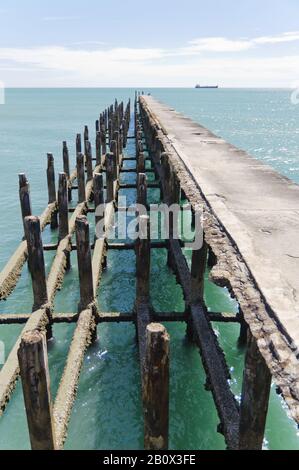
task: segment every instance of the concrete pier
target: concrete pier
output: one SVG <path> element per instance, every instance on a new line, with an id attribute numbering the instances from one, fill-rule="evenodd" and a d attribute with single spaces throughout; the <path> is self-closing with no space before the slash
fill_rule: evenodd
<path id="1" fill-rule="evenodd" d="M 182 189 L 193 206 L 202 204 L 205 212 L 205 231 L 207 242 L 216 256 L 217 262 L 211 273 L 212 280 L 222 286 L 227 285 L 239 303 L 241 311 L 276 382 L 290 407 L 293 417 L 299 423 L 299 304 L 298 300 L 299 286 L 299 186 L 279 174 L 271 168 L 218 137 L 208 130 L 150 96 L 141 96 L 140 101 L 143 112 L 150 124 L 155 139 L 160 139 L 172 162 L 179 178 Z"/>

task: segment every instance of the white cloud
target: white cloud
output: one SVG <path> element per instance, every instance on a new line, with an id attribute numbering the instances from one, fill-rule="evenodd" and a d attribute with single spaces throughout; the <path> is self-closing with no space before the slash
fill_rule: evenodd
<path id="1" fill-rule="evenodd" d="M 287 42 L 291 42 L 298 41 L 299 39 L 299 31 L 295 32 L 290 32 L 284 33 L 280 35 L 274 36 L 270 36 L 260 37 L 253 40 L 254 44 L 275 44 Z"/>
<path id="2" fill-rule="evenodd" d="M 0 78 L 4 78 L 8 86 L 149 86 L 191 86 L 198 82 L 214 83 L 218 81 L 220 86 L 290 86 L 292 81 L 299 80 L 299 54 L 291 56 L 287 52 L 276 57 L 269 57 L 263 45 L 299 40 L 299 33 L 293 32 L 275 36 L 236 40 L 219 37 L 209 38 L 201 38 L 191 41 L 189 46 L 176 49 L 148 48 L 107 48 L 99 44 L 94 48 L 84 47 L 83 43 L 77 47 L 57 47 L 53 46 L 30 48 L 0 48 Z M 259 46 L 265 53 L 256 57 L 246 56 L 246 51 Z M 29 73 L 16 74 L 17 69 L 22 69 Z"/>
<path id="3" fill-rule="evenodd" d="M 103 46 L 107 44 L 106 42 L 100 41 L 75 41 L 77 42 L 73 42 L 69 45 L 74 46 Z"/>
<path id="4" fill-rule="evenodd" d="M 77 16 L 49 16 L 47 17 L 43 17 L 42 20 L 45 21 L 67 21 L 78 20 L 81 18 Z"/>
<path id="5" fill-rule="evenodd" d="M 248 39 L 230 39 L 223 37 L 214 37 L 198 38 L 189 42 L 190 46 L 181 49 L 181 53 L 191 54 L 203 52 L 239 52 L 248 50 L 260 45 L 266 45 L 290 42 L 294 42 L 299 40 L 299 31 L 295 32 L 288 32 L 275 36 L 267 36 Z"/>
<path id="6" fill-rule="evenodd" d="M 222 37 L 209 37 L 207 38 L 201 38 L 190 41 L 190 46 L 182 49 L 182 52 L 190 53 L 205 52 L 237 52 L 247 50 L 252 47 L 252 42 L 248 40 L 232 40 Z"/>

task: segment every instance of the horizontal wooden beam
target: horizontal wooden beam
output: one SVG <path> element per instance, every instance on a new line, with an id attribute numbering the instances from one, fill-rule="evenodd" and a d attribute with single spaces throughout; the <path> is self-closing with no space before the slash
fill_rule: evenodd
<path id="1" fill-rule="evenodd" d="M 96 316 L 98 323 L 127 322 L 135 321 L 134 312 L 101 312 Z M 153 312 L 153 320 L 159 322 L 186 322 L 189 318 L 188 313 L 157 312 Z M 23 324 L 27 322 L 31 318 L 32 314 L 26 313 L 24 314 L 17 313 L 13 314 L 4 314 L 0 315 L 0 325 Z M 211 322 L 224 323 L 239 323 L 240 321 L 239 316 L 229 313 L 222 313 L 208 312 L 207 317 Z M 54 313 L 52 316 L 54 324 L 65 323 L 76 323 L 78 320 L 78 313 Z"/>
<path id="2" fill-rule="evenodd" d="M 119 189 L 135 189 L 137 188 L 136 184 L 119 184 Z M 158 182 L 152 183 L 149 182 L 147 186 L 152 189 L 159 188 L 160 188 L 160 184 Z M 78 190 L 78 186 L 73 186 L 72 185 L 71 190 Z M 106 189 L 106 186 L 103 188 Z"/>
<path id="3" fill-rule="evenodd" d="M 135 243 L 108 243 L 106 248 L 113 250 L 135 250 L 135 246 L 136 247 Z M 151 242 L 151 249 L 167 249 L 168 245 L 167 242 L 162 242 L 156 241 L 158 242 Z M 57 250 L 58 245 L 54 244 L 50 244 L 48 245 L 44 245 L 44 251 L 53 251 Z M 71 248 L 73 252 L 77 250 L 77 246 L 73 244 L 72 244 Z M 180 245 L 184 247 L 184 243 L 180 241 Z M 94 243 L 91 247 L 93 250 L 95 247 Z"/>

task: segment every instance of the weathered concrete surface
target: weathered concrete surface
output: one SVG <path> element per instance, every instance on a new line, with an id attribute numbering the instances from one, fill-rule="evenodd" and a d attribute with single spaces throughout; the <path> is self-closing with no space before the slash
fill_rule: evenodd
<path id="1" fill-rule="evenodd" d="M 217 258 L 217 264 L 212 271 L 212 279 L 222 285 L 227 285 L 240 303 L 240 307 L 278 386 L 291 409 L 291 413 L 295 420 L 299 423 L 299 363 L 298 359 L 299 333 L 299 307 L 297 299 L 299 284 L 299 254 L 297 241 L 299 233 L 299 187 L 267 166 L 216 136 L 206 129 L 168 107 L 156 101 L 151 97 L 141 97 L 141 103 L 153 120 L 157 134 L 165 149 L 169 153 L 182 187 L 194 208 L 202 203 L 205 213 L 205 225 L 206 237 Z"/>
<path id="2" fill-rule="evenodd" d="M 214 135 L 208 130 L 150 97 L 143 97 L 161 122 L 173 145 L 197 182 L 214 212 L 237 246 L 248 266 L 268 304 L 299 348 L 299 197 L 299 186 L 282 176 L 266 165 Z"/>

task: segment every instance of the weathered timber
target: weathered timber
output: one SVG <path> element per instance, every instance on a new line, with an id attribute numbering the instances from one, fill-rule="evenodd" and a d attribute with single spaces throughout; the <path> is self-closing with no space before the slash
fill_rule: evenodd
<path id="1" fill-rule="evenodd" d="M 72 199 L 72 195 L 71 186 L 72 184 L 70 171 L 69 152 L 68 148 L 67 143 L 66 141 L 63 141 L 63 170 L 66 175 L 67 175 L 68 183 L 68 200 L 71 201 Z"/>
<path id="2" fill-rule="evenodd" d="M 24 234 L 25 232 L 25 228 L 24 221 L 25 217 L 33 215 L 32 214 L 32 210 L 30 196 L 30 186 L 25 174 L 19 174 L 19 194 L 21 209 L 23 223 L 24 229 Z"/>
<path id="3" fill-rule="evenodd" d="M 191 281 L 191 302 L 195 304 L 198 303 L 203 303 L 204 297 L 204 279 L 206 267 L 207 257 L 207 244 L 203 238 L 203 243 L 201 249 L 194 249 L 192 253 Z"/>
<path id="4" fill-rule="evenodd" d="M 77 134 L 76 139 L 76 153 L 77 155 L 81 153 L 82 153 L 82 149 L 81 134 Z"/>
<path id="5" fill-rule="evenodd" d="M 103 174 L 101 173 L 95 173 L 94 176 L 94 193 L 95 215 L 96 235 L 99 239 L 97 229 L 99 229 L 98 224 L 102 221 L 104 214 L 104 195 Z"/>
<path id="6" fill-rule="evenodd" d="M 32 450 L 56 450 L 56 442 L 52 411 L 52 404 L 51 395 L 46 338 L 44 333 L 38 330 L 34 330 L 24 334 L 18 351 L 18 355 L 22 385 L 31 445 Z"/>
<path id="7" fill-rule="evenodd" d="M 113 156 L 113 160 L 114 180 L 118 178 L 118 159 L 117 142 L 114 140 L 113 139 L 110 143 L 110 149 L 111 153 Z"/>
<path id="8" fill-rule="evenodd" d="M 92 150 L 91 144 L 89 141 L 85 141 L 85 148 L 86 154 L 85 152 L 86 160 L 87 179 L 87 181 L 90 181 L 93 177 L 93 169 Z"/>
<path id="9" fill-rule="evenodd" d="M 68 215 L 69 217 L 68 204 L 68 194 L 67 175 L 64 173 L 60 173 L 59 176 L 58 200 L 59 229 L 58 243 L 66 237 L 68 236 L 69 230 L 69 222 Z M 71 264 L 70 261 L 70 251 L 65 251 L 66 259 L 66 269 L 70 269 Z"/>
<path id="10" fill-rule="evenodd" d="M 146 335 L 146 350 L 143 379 L 144 431 L 145 450 L 168 450 L 169 418 L 169 336 L 164 326 L 156 323 L 152 323 L 147 326 Z"/>
<path id="11" fill-rule="evenodd" d="M 117 164 L 121 163 L 120 162 L 120 156 L 121 152 L 120 145 L 120 134 L 118 130 L 116 130 L 113 135 L 113 139 L 116 143 L 116 156 Z"/>
<path id="12" fill-rule="evenodd" d="M 25 218 L 25 234 L 27 242 L 28 256 L 28 262 L 32 280 L 32 284 L 34 299 L 33 311 L 37 310 L 48 303 L 47 285 L 46 280 L 44 256 L 40 225 L 38 217 L 31 216 Z"/>
<path id="13" fill-rule="evenodd" d="M 84 128 L 84 152 L 86 156 L 87 150 L 87 143 L 89 140 L 89 130 L 87 125 L 85 125 Z"/>
<path id="14" fill-rule="evenodd" d="M 137 157 L 137 174 L 141 173 L 145 173 L 145 160 L 144 153 L 139 153 Z"/>
<path id="15" fill-rule="evenodd" d="M 114 157 L 112 153 L 108 153 L 106 156 L 106 162 L 105 160 L 106 168 L 106 184 L 107 188 L 106 201 L 108 203 L 114 200 L 114 176 L 115 172 L 114 167 Z"/>
<path id="16" fill-rule="evenodd" d="M 78 265 L 80 285 L 80 300 L 79 311 L 85 310 L 94 300 L 94 295 L 92 275 L 92 270 L 91 253 L 89 233 L 89 225 L 86 216 L 79 216 L 76 220 L 76 235 L 77 249 Z"/>
<path id="17" fill-rule="evenodd" d="M 245 365 L 240 413 L 240 419 L 239 446 L 240 450 L 261 450 L 263 444 L 271 384 L 271 375 L 267 366 L 257 346 L 255 338 L 248 331 L 248 341 L 245 361 Z"/>
<path id="18" fill-rule="evenodd" d="M 66 173 L 68 180 L 70 177 L 70 170 L 69 153 L 68 147 L 66 141 L 63 141 L 63 167 L 64 173 Z"/>
<path id="19" fill-rule="evenodd" d="M 105 127 L 102 127 L 101 135 L 101 139 L 102 153 L 104 155 L 106 155 L 107 151 L 107 146 L 106 135 L 106 131 Z"/>
<path id="20" fill-rule="evenodd" d="M 149 216 L 141 215 L 139 218 L 139 228 L 138 226 L 139 234 L 136 246 L 136 301 L 138 305 L 139 301 L 141 303 L 149 302 L 150 290 L 150 227 Z"/>
<path id="21" fill-rule="evenodd" d="M 97 132 L 96 135 L 96 165 L 101 165 L 102 161 L 102 154 L 101 143 L 102 141 L 101 132 Z"/>
<path id="22" fill-rule="evenodd" d="M 137 205 L 141 205 L 144 207 L 148 206 L 147 205 L 147 181 L 146 174 L 142 173 L 139 173 L 138 175 L 137 192 Z"/>
<path id="23" fill-rule="evenodd" d="M 84 162 L 84 156 L 82 153 L 78 153 L 77 156 L 77 169 L 78 189 L 78 203 L 82 203 L 87 200 L 86 199 L 85 177 Z"/>
<path id="24" fill-rule="evenodd" d="M 113 202 L 106 204 L 104 214 L 104 226 L 102 230 L 99 230 L 99 227 L 97 225 L 95 244 L 93 250 L 92 268 L 93 278 L 93 288 L 95 293 L 97 289 L 101 278 L 103 264 L 107 263 L 106 262 L 107 246 L 107 239 L 110 228 L 114 221 L 114 206 Z"/>
<path id="25" fill-rule="evenodd" d="M 113 173 L 114 181 L 118 178 L 119 174 L 119 160 L 116 141 L 112 140 L 110 146 L 111 152 L 113 156 Z"/>
<path id="26" fill-rule="evenodd" d="M 135 314 L 132 312 L 100 312 L 96 316 L 97 322 L 126 322 L 135 321 Z M 156 322 L 187 322 L 189 317 L 189 312 L 183 313 L 159 312 L 152 311 L 152 319 Z M 23 314 L 17 313 L 12 314 L 2 314 L 0 317 L 0 325 L 25 324 L 30 318 L 32 314 L 27 313 Z M 240 319 L 237 315 L 230 313 L 208 312 L 208 319 L 213 322 L 220 323 L 240 323 Z M 78 319 L 78 313 L 52 313 L 52 323 L 76 323 Z M 96 277 L 94 272 L 93 268 L 93 276 Z"/>
<path id="27" fill-rule="evenodd" d="M 47 155 L 48 166 L 47 167 L 47 171 L 48 193 L 48 200 L 49 204 L 55 203 L 56 205 L 56 191 L 55 178 L 54 159 L 53 155 L 49 152 Z M 51 215 L 51 228 L 55 230 L 58 226 L 57 211 L 54 211 Z"/>
<path id="28" fill-rule="evenodd" d="M 68 209 L 68 202 L 67 181 L 67 177 L 66 173 L 60 173 L 59 176 L 58 199 L 58 204 L 59 226 L 59 241 L 60 241 L 67 236 L 69 232 Z"/>

